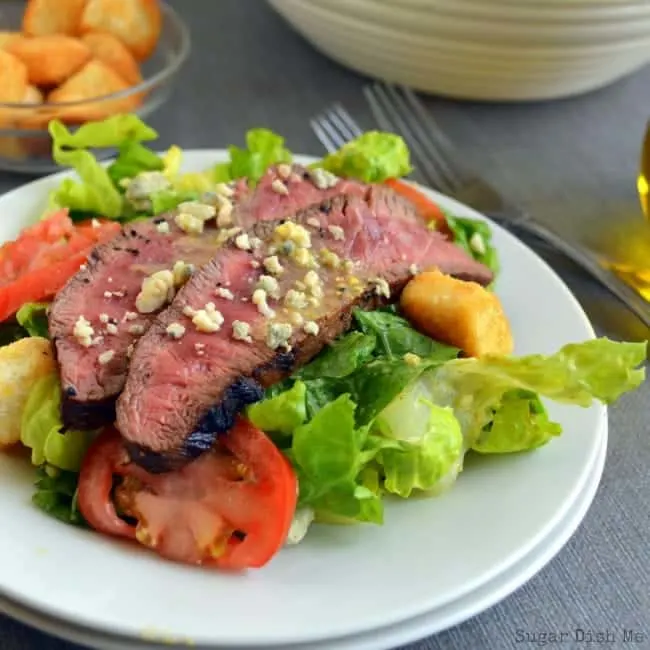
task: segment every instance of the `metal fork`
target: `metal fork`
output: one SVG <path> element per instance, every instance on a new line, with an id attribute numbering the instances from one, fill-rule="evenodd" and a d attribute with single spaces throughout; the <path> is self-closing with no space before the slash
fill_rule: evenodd
<path id="1" fill-rule="evenodd" d="M 606 288 L 646 325 L 650 328 L 650 304 L 604 265 L 596 253 L 577 243 L 568 241 L 546 226 L 534 220 L 519 208 L 509 202 L 495 189 L 471 170 L 460 163 L 454 146 L 411 89 L 376 83 L 364 88 L 364 92 L 377 122 L 383 130 L 400 134 L 409 145 L 417 172 L 426 184 L 476 209 L 512 232 L 529 234 L 570 259 Z M 335 151 L 348 141 L 361 134 L 362 130 L 341 104 L 336 103 L 312 119 L 309 124 L 328 153 Z"/>

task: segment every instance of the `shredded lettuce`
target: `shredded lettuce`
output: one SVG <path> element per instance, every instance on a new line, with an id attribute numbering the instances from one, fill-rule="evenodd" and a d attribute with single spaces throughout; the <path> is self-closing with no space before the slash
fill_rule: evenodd
<path id="1" fill-rule="evenodd" d="M 407 175 L 411 170 L 409 150 L 405 142 L 400 136 L 390 133 L 375 131 L 370 131 L 347 143 L 338 151 L 326 156 L 318 165 L 339 176 L 357 179 L 369 183 L 377 183 Z"/>
<path id="2" fill-rule="evenodd" d="M 298 427 L 305 422 L 307 417 L 305 400 L 306 394 L 306 385 L 298 380 L 293 387 L 273 397 L 249 406 L 247 412 L 248 419 L 257 427 L 271 434 L 276 433 L 290 435 Z"/>
<path id="3" fill-rule="evenodd" d="M 92 437 L 88 432 L 65 430 L 60 418 L 61 389 L 57 375 L 53 374 L 39 379 L 32 388 L 25 405 L 21 423 L 21 443 L 31 450 L 32 465 L 41 466 L 46 465 L 73 472 L 78 471 Z"/>
<path id="4" fill-rule="evenodd" d="M 19 325 L 26 331 L 29 336 L 35 336 L 45 338 L 49 338 L 48 322 L 47 317 L 47 309 L 50 303 L 25 303 L 19 310 L 16 315 L 16 319 Z"/>

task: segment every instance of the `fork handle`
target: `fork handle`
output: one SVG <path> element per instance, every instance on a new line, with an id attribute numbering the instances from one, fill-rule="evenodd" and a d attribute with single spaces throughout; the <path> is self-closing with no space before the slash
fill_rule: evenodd
<path id="1" fill-rule="evenodd" d="M 514 224 L 509 224 L 524 232 L 532 235 L 549 244 L 552 248 L 566 256 L 594 278 L 621 302 L 643 322 L 645 326 L 650 328 L 650 304 L 613 272 L 603 267 L 595 254 L 577 243 L 571 243 L 554 231 L 542 224 L 530 219 L 523 219 Z"/>

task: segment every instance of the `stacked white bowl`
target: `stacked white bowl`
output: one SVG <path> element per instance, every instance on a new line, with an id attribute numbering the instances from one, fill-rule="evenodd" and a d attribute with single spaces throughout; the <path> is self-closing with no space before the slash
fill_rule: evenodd
<path id="1" fill-rule="evenodd" d="M 374 77 L 411 86 L 421 91 L 458 98 L 480 100 L 543 100 L 570 96 L 600 88 L 650 63 L 650 0 L 269 0 L 273 7 L 317 48 L 342 64 Z"/>

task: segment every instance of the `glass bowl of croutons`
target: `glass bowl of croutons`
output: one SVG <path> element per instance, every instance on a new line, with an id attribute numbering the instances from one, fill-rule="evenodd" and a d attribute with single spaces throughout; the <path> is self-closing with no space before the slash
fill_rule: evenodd
<path id="1" fill-rule="evenodd" d="M 30 0 L 26 3 L 13 1 L 0 3 L 0 169 L 28 173 L 46 173 L 57 169 L 51 154 L 52 142 L 47 128 L 50 120 L 57 119 L 73 128 L 86 122 L 102 119 L 117 113 L 136 113 L 145 118 L 169 99 L 175 77 L 190 53 L 190 39 L 187 27 L 170 6 L 158 0 Z"/>

